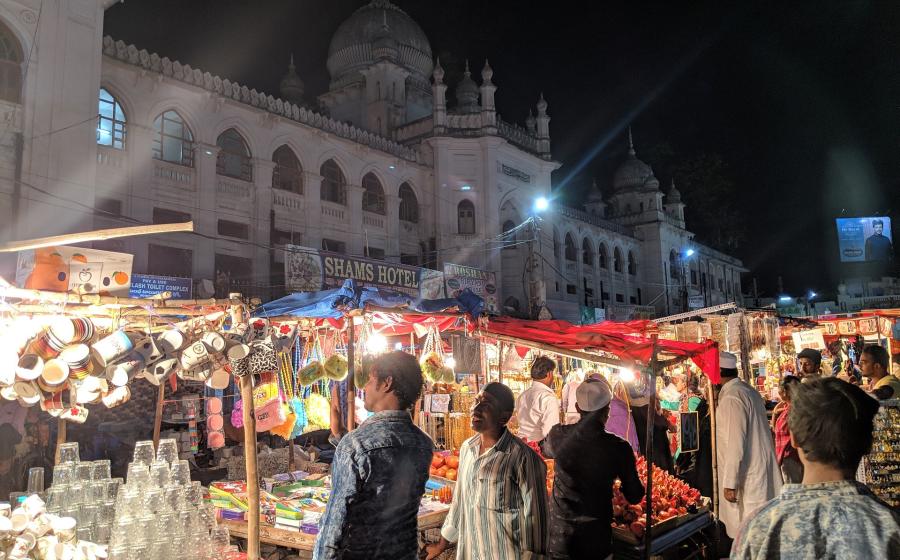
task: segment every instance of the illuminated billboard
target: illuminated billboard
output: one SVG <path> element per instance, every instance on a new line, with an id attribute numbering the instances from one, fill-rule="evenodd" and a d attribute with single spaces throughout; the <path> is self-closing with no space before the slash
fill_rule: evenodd
<path id="1" fill-rule="evenodd" d="M 892 242 L 891 220 L 887 217 L 864 217 L 860 218 L 836 218 L 840 258 L 841 262 L 858 262 L 889 261 L 893 259 L 894 253 Z"/>

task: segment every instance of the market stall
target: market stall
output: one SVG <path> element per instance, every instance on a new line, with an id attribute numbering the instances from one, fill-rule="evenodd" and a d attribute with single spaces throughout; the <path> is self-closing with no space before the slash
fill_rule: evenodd
<path id="1" fill-rule="evenodd" d="M 57 455 L 59 465 L 90 464 L 76 456 L 59 457 L 66 446 L 66 424 L 85 422 L 93 407 L 117 408 L 127 402 L 136 388 L 153 387 L 156 392 L 155 417 L 144 417 L 141 423 L 153 426 L 153 441 L 138 442 L 129 458 L 126 488 L 141 464 L 151 473 L 157 460 L 167 473 L 176 466 L 187 484 L 197 473 L 186 461 L 201 447 L 220 450 L 225 447 L 223 397 L 236 399 L 230 418 L 240 429 L 244 506 L 241 512 L 249 559 L 259 558 L 260 506 L 268 503 L 258 487 L 271 453 L 257 457 L 257 434 L 276 433 L 289 440 L 310 428 L 328 428 L 331 393 L 328 386 L 343 382 L 346 395 L 345 422 L 351 430 L 354 425 L 355 385 L 363 379 L 367 357 L 387 349 L 387 336 L 408 338 L 407 350 L 415 352 L 415 332 L 455 328 L 464 332 L 481 309 L 481 299 L 465 293 L 458 299 L 435 301 L 415 300 L 390 292 L 358 288 L 350 281 L 339 289 L 317 294 L 300 294 L 258 308 L 251 317 L 250 306 L 236 294 L 225 300 L 171 300 L 164 294 L 152 300 L 18 289 L 5 284 L 0 287 L 4 307 L 0 312 L 2 375 L 0 389 L 4 398 L 25 407 L 36 407 L 59 420 Z M 129 533 L 115 530 L 128 516 L 116 509 L 111 520 L 105 517 L 101 532 L 114 548 Z M 426 524 L 447 507 L 439 499 L 424 499 Z M 196 397 L 166 398 L 166 393 L 186 385 L 202 388 Z M 294 445 L 290 445 L 288 467 L 274 472 L 290 472 L 294 466 Z M 166 438 L 178 422 L 185 425 L 177 439 Z M 83 485 L 89 480 L 78 478 L 58 486 L 56 495 L 69 484 Z M 173 456 L 163 462 L 157 455 L 164 446 Z M 139 457 L 139 449 L 149 448 L 151 455 Z M 197 532 L 210 538 L 212 527 Z M 94 507 L 93 498 L 85 497 L 85 506 Z M 450 481 L 436 482 L 443 489 Z M 144 489 L 140 482 L 130 489 Z M 43 491 L 36 484 L 28 490 Z"/>
<path id="2" fill-rule="evenodd" d="M 476 335 L 499 346 L 509 345 L 518 353 L 536 352 L 580 361 L 595 366 L 608 367 L 633 373 L 634 382 L 655 388 L 660 371 L 687 361 L 695 366 L 714 383 L 719 381 L 718 350 L 715 342 L 696 343 L 659 339 L 652 323 L 647 321 L 620 323 L 607 322 L 594 325 L 578 326 L 562 321 L 528 321 L 505 318 L 492 318 L 481 323 Z M 649 416 L 652 407 L 648 407 L 646 439 L 646 457 L 638 460 L 645 466 L 642 478 L 646 489 L 646 511 L 627 510 L 619 517 L 614 503 L 614 537 L 617 553 L 645 558 L 693 537 L 714 523 L 706 500 L 701 500 L 698 491 L 682 486 L 682 482 L 667 478 L 661 470 L 654 467 L 651 475 L 645 465 L 653 465 L 653 437 L 652 422 Z M 685 508 L 672 508 L 662 496 L 674 496 L 680 493 Z M 503 382 L 503 366 L 498 369 L 498 379 Z M 716 499 L 714 478 L 712 502 Z M 642 519 L 642 523 L 633 523 L 636 516 Z"/>

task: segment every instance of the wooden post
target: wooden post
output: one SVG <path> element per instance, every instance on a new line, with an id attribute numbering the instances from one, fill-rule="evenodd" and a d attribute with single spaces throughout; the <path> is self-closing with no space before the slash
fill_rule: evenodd
<path id="1" fill-rule="evenodd" d="M 348 431 L 352 431 L 355 427 L 355 331 L 354 318 L 351 316 L 346 318 L 349 322 L 348 327 L 348 342 L 347 351 L 348 369 L 347 392 L 347 406 L 346 425 Z"/>
<path id="2" fill-rule="evenodd" d="M 718 520 L 719 510 L 717 460 L 717 445 L 716 422 L 716 407 L 714 389 L 712 381 L 708 379 L 708 388 L 707 395 L 710 414 L 711 442 L 710 446 L 713 490 L 711 498 L 712 500 L 714 515 Z"/>
<path id="3" fill-rule="evenodd" d="M 58 464 L 60 460 L 60 448 L 62 444 L 66 442 L 67 435 L 66 434 L 66 420 L 62 418 L 58 418 L 58 423 L 57 421 L 58 428 L 56 445 L 55 458 L 55 463 Z"/>
<path id="4" fill-rule="evenodd" d="M 645 502 L 646 515 L 645 526 L 643 559 L 649 560 L 652 540 L 651 528 L 652 523 L 653 449 L 653 435 L 656 399 L 656 393 L 655 389 L 658 364 L 657 357 L 657 335 L 652 335 L 652 351 L 650 365 L 650 374 L 649 383 L 652 390 L 652 396 L 648 405 L 645 443 L 646 441 L 645 455 L 647 467 L 647 476 Z"/>
<path id="5" fill-rule="evenodd" d="M 161 428 L 162 416 L 164 401 L 165 386 L 167 381 L 163 380 L 159 385 L 156 405 L 153 434 L 153 441 L 154 449 L 158 450 Z"/>
<path id="6" fill-rule="evenodd" d="M 292 438 L 288 438 L 287 441 L 288 445 L 288 449 L 289 467 L 290 472 L 295 472 L 295 459 L 294 442 Z"/>
<path id="7" fill-rule="evenodd" d="M 260 540 L 260 509 L 259 484 L 257 458 L 257 440 L 255 411 L 253 397 L 253 382 L 252 375 L 247 375 L 239 379 L 240 392 L 243 405 L 243 414 L 244 448 L 247 492 L 248 498 L 248 521 L 247 554 L 248 560 L 259 560 Z M 237 305 L 232 305 L 229 310 L 233 326 L 243 322 L 243 309 Z M 232 300 L 240 298 L 239 294 L 229 294 Z"/>

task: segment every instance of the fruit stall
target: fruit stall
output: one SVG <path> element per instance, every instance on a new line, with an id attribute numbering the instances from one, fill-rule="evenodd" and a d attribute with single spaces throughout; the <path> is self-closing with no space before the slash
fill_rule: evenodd
<path id="1" fill-rule="evenodd" d="M 635 383 L 655 388 L 657 378 L 663 370 L 688 361 L 711 380 L 709 386 L 719 381 L 718 349 L 715 341 L 689 342 L 661 339 L 653 323 L 649 321 L 634 321 L 626 323 L 603 322 L 599 324 L 579 326 L 562 321 L 533 321 L 492 317 L 480 323 L 476 334 L 490 344 L 510 346 L 518 350 L 577 360 L 584 364 L 629 371 L 635 374 Z M 616 493 L 614 499 L 614 547 L 617 557 L 649 557 L 693 541 L 710 541 L 701 533 L 714 526 L 716 493 L 715 466 L 713 461 L 713 497 L 704 497 L 694 488 L 654 466 L 651 476 L 647 477 L 647 465 L 653 462 L 653 423 L 649 415 L 652 407 L 648 407 L 646 442 L 647 457 L 638 457 L 639 472 L 646 491 L 644 500 L 637 506 L 628 505 L 620 493 Z M 548 477 L 548 492 L 552 484 L 552 477 Z M 715 456 L 715 444 L 713 435 L 713 460 Z"/>

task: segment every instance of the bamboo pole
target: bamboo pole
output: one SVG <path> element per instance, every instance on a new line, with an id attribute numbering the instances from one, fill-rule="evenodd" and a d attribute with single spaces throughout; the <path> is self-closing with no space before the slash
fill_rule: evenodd
<path id="1" fill-rule="evenodd" d="M 645 455 L 647 468 L 645 502 L 646 517 L 645 524 L 643 559 L 649 560 L 652 541 L 652 513 L 653 461 L 653 435 L 656 399 L 656 393 L 655 389 L 658 364 L 657 359 L 657 335 L 653 334 L 652 339 L 652 351 L 650 365 L 650 376 L 649 383 L 653 391 L 647 410 L 645 445 Z"/>
<path id="2" fill-rule="evenodd" d="M 58 426 L 55 455 L 55 463 L 59 465 L 60 457 L 60 449 L 62 444 L 66 443 L 67 435 L 67 425 L 66 420 L 62 418 L 58 418 L 57 426 Z"/>
<path id="3" fill-rule="evenodd" d="M 710 420 L 711 442 L 710 448 L 713 490 L 711 498 L 712 500 L 714 516 L 718 519 L 719 513 L 718 477 L 717 468 L 717 445 L 716 422 L 716 404 L 714 388 L 711 380 L 707 379 L 708 391 L 708 401 L 710 413 Z"/>
<path id="4" fill-rule="evenodd" d="M 121 297 L 95 294 L 82 294 L 75 292 L 57 292 L 19 288 L 11 286 L 0 286 L 0 295 L 9 298 L 15 298 L 25 301 L 31 301 L 74 304 L 112 305 L 161 308 L 170 307 L 194 307 L 227 306 L 234 304 L 240 300 L 210 298 L 206 299 L 174 299 Z"/>
<path id="5" fill-rule="evenodd" d="M 11 252 L 85 242 L 106 240 L 110 239 L 142 235 L 150 235 L 163 233 L 190 232 L 194 231 L 193 221 L 181 223 L 148 225 L 107 229 L 39 238 L 27 240 L 9 242 L 0 244 L 0 252 Z"/>
<path id="6" fill-rule="evenodd" d="M 87 305 L 79 304 L 66 304 L 66 314 L 84 317 L 101 318 L 110 318 L 110 309 L 92 304 Z M 200 308 L 195 309 L 164 307 L 162 308 L 154 308 L 153 313 L 158 316 L 174 317 L 187 316 L 199 316 L 207 314 L 209 310 Z M 49 310 L 46 306 L 39 304 L 13 304 L 11 305 L 19 314 L 57 314 L 58 310 Z M 122 310 L 122 318 L 127 318 L 132 315 L 146 315 L 146 310 L 142 307 L 133 306 Z"/>
<path id="7" fill-rule="evenodd" d="M 164 401 L 164 397 L 166 381 L 165 380 L 159 383 L 154 421 L 153 440 L 154 449 L 158 450 L 161 428 L 162 417 Z"/>
<path id="8" fill-rule="evenodd" d="M 347 430 L 352 431 L 355 427 L 355 370 L 356 366 L 355 361 L 355 322 L 353 317 L 348 317 L 348 341 L 347 350 L 348 368 L 347 391 L 346 403 L 347 407 L 346 422 Z"/>
<path id="9" fill-rule="evenodd" d="M 257 463 L 257 445 L 256 422 L 253 396 L 252 375 L 246 375 L 239 380 L 243 409 L 244 450 L 245 458 L 246 484 L 248 499 L 248 522 L 247 555 L 248 560 L 259 560 L 260 544 L 260 502 L 259 483 Z M 243 308 L 238 305 L 232 305 L 229 310 L 232 317 L 232 324 L 236 325 L 243 322 Z M 235 301 L 241 299 L 235 294 L 230 294 Z"/>

